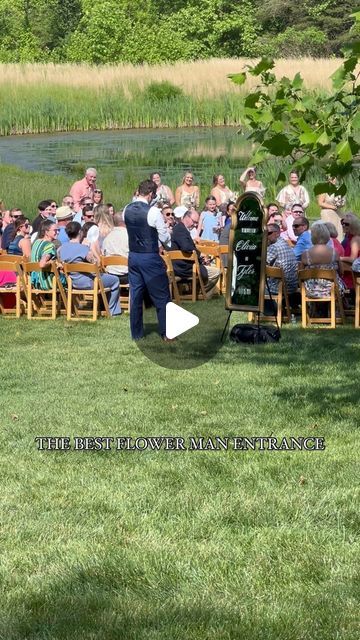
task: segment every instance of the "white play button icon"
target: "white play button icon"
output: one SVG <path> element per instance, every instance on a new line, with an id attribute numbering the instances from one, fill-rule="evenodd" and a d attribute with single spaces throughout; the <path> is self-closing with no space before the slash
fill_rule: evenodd
<path id="1" fill-rule="evenodd" d="M 199 317 L 187 311 L 173 302 L 169 302 L 166 306 L 166 338 L 172 339 L 184 333 L 199 324 Z"/>

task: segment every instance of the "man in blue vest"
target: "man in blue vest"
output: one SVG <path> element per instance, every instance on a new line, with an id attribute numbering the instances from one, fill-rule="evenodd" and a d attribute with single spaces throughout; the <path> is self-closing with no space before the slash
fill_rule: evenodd
<path id="1" fill-rule="evenodd" d="M 161 337 L 166 341 L 166 304 L 170 302 L 169 285 L 165 265 L 159 253 L 159 241 L 164 244 L 170 244 L 171 237 L 160 210 L 156 206 L 150 207 L 151 201 L 155 198 L 157 186 L 152 180 L 145 180 L 139 186 L 137 199 L 125 207 L 124 214 L 124 219 L 128 234 L 129 244 L 128 272 L 130 292 L 130 321 L 131 335 L 134 340 L 140 339 L 144 336 L 143 317 L 143 307 L 144 295 L 147 291 L 156 309 Z"/>

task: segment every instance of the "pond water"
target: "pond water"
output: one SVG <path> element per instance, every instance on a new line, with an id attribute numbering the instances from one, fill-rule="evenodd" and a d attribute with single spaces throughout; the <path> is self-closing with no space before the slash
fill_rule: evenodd
<path id="1" fill-rule="evenodd" d="M 209 177 L 209 173 L 220 172 L 225 174 L 227 183 L 237 179 L 251 154 L 251 147 L 245 136 L 237 134 L 237 129 L 230 127 L 217 128 L 165 129 L 69 133 L 61 134 L 6 137 L 0 139 L 0 161 L 5 164 L 13 164 L 26 170 L 80 176 L 85 167 L 93 166 L 118 180 L 134 174 L 148 175 L 151 170 L 158 169 L 167 180 L 178 179 L 182 172 L 189 169 L 193 170 L 197 181 L 201 182 Z"/>

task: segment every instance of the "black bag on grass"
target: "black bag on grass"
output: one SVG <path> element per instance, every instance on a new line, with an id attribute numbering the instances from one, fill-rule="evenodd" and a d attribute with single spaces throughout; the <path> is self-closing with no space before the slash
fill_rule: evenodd
<path id="1" fill-rule="evenodd" d="M 279 342 L 281 335 L 279 328 L 272 326 L 268 326 L 253 324 L 236 324 L 231 330 L 229 339 L 237 343 L 242 343 L 257 344 Z"/>

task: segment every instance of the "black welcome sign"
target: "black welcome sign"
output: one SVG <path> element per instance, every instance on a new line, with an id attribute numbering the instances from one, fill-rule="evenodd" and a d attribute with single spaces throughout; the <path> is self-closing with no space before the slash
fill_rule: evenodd
<path id="1" fill-rule="evenodd" d="M 231 228 L 229 240 L 226 299 L 225 305 L 228 310 L 251 311 L 263 311 L 267 239 L 265 213 L 261 201 L 255 192 L 247 192 L 239 197 L 236 204 L 236 210 L 232 215 Z"/>

